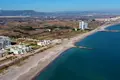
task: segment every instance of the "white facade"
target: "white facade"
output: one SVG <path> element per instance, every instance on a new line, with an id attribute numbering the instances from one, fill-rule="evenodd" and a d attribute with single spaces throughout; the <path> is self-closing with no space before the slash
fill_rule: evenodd
<path id="1" fill-rule="evenodd" d="M 0 50 L 5 48 L 11 45 L 11 42 L 9 37 L 1 36 L 0 37 Z"/>
<path id="2" fill-rule="evenodd" d="M 83 21 L 79 22 L 79 28 L 83 30 L 88 29 L 88 23 L 87 23 Z"/>
<path id="3" fill-rule="evenodd" d="M 37 45 L 42 46 L 46 46 L 52 43 L 52 41 L 50 40 L 45 40 L 38 42 Z"/>
<path id="4" fill-rule="evenodd" d="M 30 46 L 28 47 L 24 45 L 14 45 L 16 46 L 12 46 L 10 49 L 10 52 L 14 54 L 24 54 L 31 51 L 31 47 Z"/>

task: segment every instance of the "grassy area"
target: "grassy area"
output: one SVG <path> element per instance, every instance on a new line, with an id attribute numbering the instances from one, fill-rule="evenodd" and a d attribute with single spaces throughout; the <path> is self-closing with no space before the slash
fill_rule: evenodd
<path id="1" fill-rule="evenodd" d="M 47 32 L 38 36 L 38 35 L 35 36 L 36 38 L 41 40 L 48 39 L 57 39 L 70 38 L 78 34 L 82 34 L 83 33 L 88 32 L 88 30 L 82 31 L 83 30 L 73 31 L 75 30 L 69 31 L 64 31 L 60 30 L 62 31 L 49 32 Z"/>

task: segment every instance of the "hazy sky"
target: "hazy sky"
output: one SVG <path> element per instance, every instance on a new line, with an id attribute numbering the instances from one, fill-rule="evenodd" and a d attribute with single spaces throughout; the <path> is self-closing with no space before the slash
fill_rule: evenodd
<path id="1" fill-rule="evenodd" d="M 116 9 L 120 9 L 120 0 L 0 0 L 0 8 L 5 9 L 9 10 L 8 9 L 12 10 L 10 9 L 19 10 L 30 10 L 43 11 L 47 12 L 58 11 L 79 11 L 94 10 L 108 10 L 113 9 L 111 10 L 115 9 L 118 10 Z"/>

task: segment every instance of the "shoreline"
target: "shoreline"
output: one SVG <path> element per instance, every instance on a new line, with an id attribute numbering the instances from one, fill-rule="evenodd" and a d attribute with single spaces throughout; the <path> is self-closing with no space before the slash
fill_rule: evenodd
<path id="1" fill-rule="evenodd" d="M 110 24 L 108 25 L 104 25 L 99 27 L 94 30 L 81 34 L 78 35 L 74 37 L 69 40 L 65 40 L 62 44 L 55 46 L 45 51 L 40 53 L 41 54 L 37 54 L 32 57 L 29 58 L 26 62 L 26 63 L 19 67 L 14 67 L 11 69 L 5 74 L 1 76 L 0 77 L 1 80 L 30 80 L 34 78 L 41 72 L 53 61 L 57 58 L 65 51 L 73 47 L 76 42 L 80 42 L 81 41 L 85 38 L 91 35 L 96 33 L 97 32 L 102 28 L 106 28 L 111 26 L 116 24 Z"/>

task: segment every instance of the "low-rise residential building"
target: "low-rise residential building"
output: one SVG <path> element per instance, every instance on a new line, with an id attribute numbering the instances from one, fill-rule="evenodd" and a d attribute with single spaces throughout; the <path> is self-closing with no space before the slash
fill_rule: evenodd
<path id="1" fill-rule="evenodd" d="M 10 48 L 10 53 L 17 54 L 24 54 L 31 51 L 33 49 L 29 46 L 21 45 L 15 45 Z"/>
<path id="2" fill-rule="evenodd" d="M 46 46 L 52 43 L 52 41 L 50 40 L 41 40 L 43 41 L 39 41 L 37 44 L 37 45 L 42 46 Z"/>

